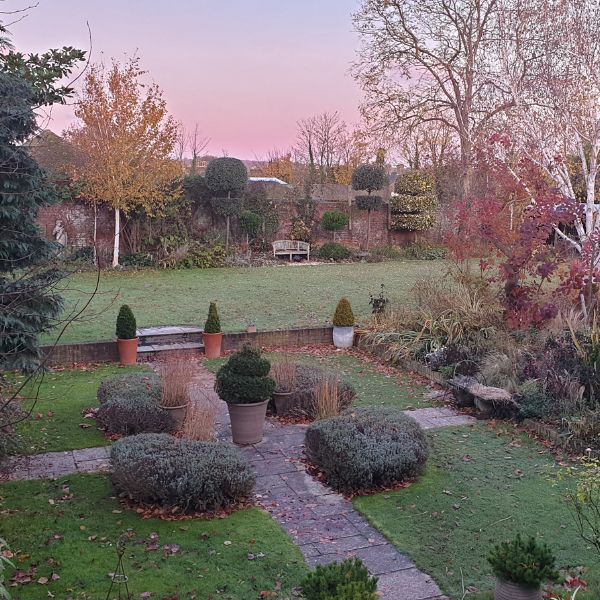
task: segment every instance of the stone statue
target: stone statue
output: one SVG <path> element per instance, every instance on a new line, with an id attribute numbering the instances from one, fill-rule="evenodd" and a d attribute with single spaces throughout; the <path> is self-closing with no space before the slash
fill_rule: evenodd
<path id="1" fill-rule="evenodd" d="M 55 224 L 55 226 L 52 233 L 56 242 L 62 246 L 66 246 L 68 241 L 68 237 L 63 224 L 62 220 L 58 219 Z"/>

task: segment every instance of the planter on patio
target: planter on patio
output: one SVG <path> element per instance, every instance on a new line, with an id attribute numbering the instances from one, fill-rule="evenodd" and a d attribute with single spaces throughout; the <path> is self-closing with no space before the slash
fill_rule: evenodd
<path id="1" fill-rule="evenodd" d="M 211 302 L 209 306 L 209 310 L 203 333 L 203 338 L 205 353 L 206 357 L 211 359 L 221 357 L 223 335 L 221 331 L 220 320 L 215 302 Z"/>
<path id="2" fill-rule="evenodd" d="M 271 366 L 268 360 L 261 357 L 260 350 L 253 348 L 249 345 L 245 345 L 242 350 L 231 355 L 226 364 L 221 367 L 217 374 L 215 389 L 221 399 L 227 402 L 231 423 L 233 442 L 242 445 L 254 444 L 262 441 L 265 416 L 268 403 L 272 396 L 275 386 L 275 381 L 268 376 Z"/>
<path id="3" fill-rule="evenodd" d="M 537 588 L 525 587 L 519 584 L 514 583 L 497 579 L 496 587 L 494 596 L 495 600 L 542 600 L 542 593 L 539 585 Z"/>
<path id="4" fill-rule="evenodd" d="M 116 328 L 117 344 L 121 365 L 134 365 L 137 361 L 137 355 L 138 343 L 136 319 L 132 311 L 128 305 L 122 305 L 119 311 L 116 323 Z"/>
<path id="5" fill-rule="evenodd" d="M 175 425 L 176 430 L 181 430 L 187 414 L 188 404 L 183 404 L 183 405 L 171 407 L 171 406 L 160 405 L 161 408 L 166 411 L 170 414 Z"/>

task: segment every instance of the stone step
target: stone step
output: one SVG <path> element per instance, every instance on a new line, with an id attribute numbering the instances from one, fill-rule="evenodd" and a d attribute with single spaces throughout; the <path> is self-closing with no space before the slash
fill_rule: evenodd
<path id="1" fill-rule="evenodd" d="M 202 328 L 191 326 L 161 326 L 162 327 L 139 328 L 137 332 L 139 339 L 139 346 L 145 346 L 160 345 L 169 343 L 202 343 Z"/>
<path id="2" fill-rule="evenodd" d="M 141 354 L 146 356 L 166 352 L 193 351 L 204 352 L 204 344 L 200 342 L 172 342 L 168 343 L 162 343 L 146 344 L 138 346 L 138 355 Z"/>

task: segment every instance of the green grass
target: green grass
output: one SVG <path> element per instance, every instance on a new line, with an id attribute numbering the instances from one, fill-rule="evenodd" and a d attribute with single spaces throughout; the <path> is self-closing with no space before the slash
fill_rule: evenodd
<path id="1" fill-rule="evenodd" d="M 436 403 L 429 402 L 424 399 L 425 385 L 409 374 L 400 370 L 378 369 L 374 362 L 366 362 L 352 355 L 335 353 L 315 356 L 296 353 L 286 355 L 291 361 L 318 365 L 338 374 L 352 383 L 355 387 L 357 394 L 354 406 L 385 406 L 404 410 L 414 408 L 433 407 Z M 204 365 L 212 372 L 216 372 L 227 359 L 221 358 L 204 361 Z M 282 354 L 264 354 L 272 362 L 282 358 Z"/>
<path id="2" fill-rule="evenodd" d="M 36 385 L 31 385 L 23 390 L 22 395 L 30 398 L 22 402 L 22 410 L 29 410 L 33 405 L 33 411 L 30 417 L 18 424 L 16 428 L 22 439 L 19 454 L 34 454 L 53 451 L 61 451 L 105 445 L 110 443 L 96 427 L 96 420 L 83 418 L 82 410 L 97 406 L 96 391 L 101 381 L 112 376 L 146 368 L 144 367 L 119 367 L 111 365 L 49 372 L 45 374 L 39 386 L 39 396 L 35 404 L 33 397 L 36 393 Z M 23 378 L 14 378 L 17 382 Z"/>
<path id="3" fill-rule="evenodd" d="M 33 582 L 25 586 L 9 588 L 14 600 L 40 600 L 49 598 L 49 592 L 56 598 L 105 599 L 110 583 L 108 574 L 115 571 L 117 558 L 115 545 L 121 535 L 129 533 L 124 560 L 125 571 L 129 578 L 129 590 L 135 599 L 145 592 L 152 592 L 151 598 L 208 599 L 237 600 L 259 598 L 262 591 L 281 589 L 278 599 L 290 597 L 291 589 L 300 584 L 306 572 L 306 566 L 299 551 L 279 526 L 264 512 L 255 508 L 240 511 L 224 519 L 175 521 L 147 520 L 122 507 L 111 495 L 111 487 L 106 477 L 81 475 L 53 482 L 27 482 L 1 485 L 2 533 L 12 549 L 19 570 L 26 571 L 36 564 Z M 147 550 L 147 543 L 153 533 L 158 535 L 158 550 Z M 176 543 L 180 550 L 173 554 L 162 547 Z M 47 585 L 36 583 L 42 576 L 50 579 Z M 61 578 L 55 581 L 50 580 L 53 573 Z"/>
<path id="4" fill-rule="evenodd" d="M 410 302 L 410 289 L 417 279 L 444 271 L 444 261 L 400 261 L 374 264 L 361 263 L 337 265 L 289 266 L 256 268 L 171 270 L 145 270 L 102 273 L 99 291 L 81 320 L 69 328 L 61 339 L 61 343 L 106 340 L 114 338 L 116 314 L 121 303 L 129 304 L 134 311 L 139 326 L 182 324 L 204 326 L 210 300 L 217 300 L 223 331 L 243 330 L 252 321 L 261 330 L 330 324 L 339 297 L 347 296 L 359 320 L 369 315 L 369 293 L 378 294 L 382 282 L 386 287 L 386 293 L 394 303 Z M 96 273 L 82 273 L 71 276 L 64 293 L 67 303 L 66 314 L 71 314 L 84 305 L 96 283 Z M 48 342 L 54 338 L 49 334 L 44 340 Z"/>
<path id="5" fill-rule="evenodd" d="M 558 468 L 546 449 L 523 436 L 515 435 L 507 425 L 507 434 L 501 435 L 483 426 L 472 428 L 455 428 L 431 433 L 432 453 L 426 474 L 407 489 L 355 499 L 354 504 L 384 535 L 402 551 L 407 552 L 419 567 L 431 575 L 445 592 L 453 599 L 462 599 L 462 582 L 482 592 L 493 588 L 493 580 L 486 558 L 492 547 L 501 541 L 513 538 L 518 533 L 531 534 L 546 542 L 556 554 L 560 567 L 591 567 L 591 580 L 600 581 L 600 573 L 597 558 L 577 535 L 572 516 L 564 500 L 564 487 L 552 484 Z"/>

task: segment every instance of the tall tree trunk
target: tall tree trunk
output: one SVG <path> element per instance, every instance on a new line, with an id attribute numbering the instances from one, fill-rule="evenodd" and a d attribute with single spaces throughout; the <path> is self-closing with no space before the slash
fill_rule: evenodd
<path id="1" fill-rule="evenodd" d="M 227 215 L 226 220 L 226 249 L 227 251 L 229 246 L 230 228 L 230 217 L 231 216 Z"/>
<path id="2" fill-rule="evenodd" d="M 367 253 L 369 251 L 370 239 L 371 219 L 371 209 L 369 208 L 367 212 L 368 213 L 367 218 L 367 228 L 366 245 L 366 249 Z"/>
<path id="3" fill-rule="evenodd" d="M 97 203 L 95 200 L 93 203 L 93 217 L 94 215 L 93 222 L 93 262 L 96 267 L 98 264 L 97 241 Z"/>
<path id="4" fill-rule="evenodd" d="M 120 237 L 120 209 L 115 208 L 115 226 L 114 237 L 113 254 L 112 267 L 114 268 L 119 266 Z"/>

